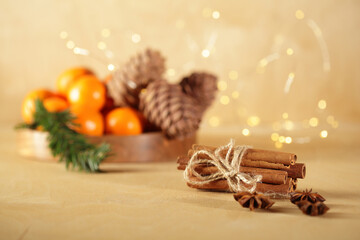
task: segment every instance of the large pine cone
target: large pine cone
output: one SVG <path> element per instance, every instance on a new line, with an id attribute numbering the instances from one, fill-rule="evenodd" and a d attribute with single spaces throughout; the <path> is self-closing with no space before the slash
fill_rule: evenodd
<path id="1" fill-rule="evenodd" d="M 160 53 L 160 52 L 149 49 L 148 49 L 131 58 L 129 62 L 127 62 L 123 68 L 115 72 L 113 78 L 107 85 L 110 95 L 114 100 L 116 106 L 129 106 L 137 109 L 139 104 L 139 94 L 143 88 L 146 88 L 148 84 L 154 81 L 162 80 L 162 76 L 165 70 L 165 61 L 164 57 Z"/>
<path id="2" fill-rule="evenodd" d="M 157 81 L 149 84 L 146 90 L 141 93 L 140 98 L 140 108 L 147 120 L 156 126 L 160 127 L 167 137 L 172 138 L 182 138 L 194 134 L 198 128 L 201 120 L 201 115 L 193 99 L 183 93 L 180 85 L 169 84 L 165 81 Z"/>
<path id="3" fill-rule="evenodd" d="M 202 111 L 205 111 L 211 104 L 215 98 L 217 90 L 217 77 L 211 74 L 203 72 L 193 72 L 190 76 L 183 78 L 180 84 L 185 94 L 194 98 L 197 103 L 200 107 Z"/>

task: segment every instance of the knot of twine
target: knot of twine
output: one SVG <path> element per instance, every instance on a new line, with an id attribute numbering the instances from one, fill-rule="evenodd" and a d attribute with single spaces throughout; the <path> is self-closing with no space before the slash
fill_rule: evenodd
<path id="1" fill-rule="evenodd" d="M 210 183 L 216 180 L 222 179 L 226 179 L 230 190 L 233 192 L 237 192 L 246 191 L 253 193 L 256 188 L 256 184 L 262 180 L 262 176 L 258 175 L 252 176 L 246 173 L 239 172 L 242 159 L 246 152 L 249 147 L 244 145 L 242 146 L 235 146 L 235 142 L 232 138 L 229 144 L 219 147 L 215 150 L 214 154 L 207 150 L 200 150 L 195 152 L 190 159 L 186 168 L 184 172 L 184 177 L 185 181 L 193 185 L 198 186 Z M 215 166 L 218 170 L 217 172 L 210 175 L 204 176 L 195 171 L 195 166 L 199 164 L 211 164 Z M 227 153 L 225 158 L 221 156 L 221 152 L 227 148 Z M 208 157 L 205 159 L 199 158 L 199 155 L 205 155 Z M 233 150 L 233 155 L 232 159 L 229 158 Z M 190 177 L 192 176 L 196 177 L 196 181 L 195 179 Z"/>

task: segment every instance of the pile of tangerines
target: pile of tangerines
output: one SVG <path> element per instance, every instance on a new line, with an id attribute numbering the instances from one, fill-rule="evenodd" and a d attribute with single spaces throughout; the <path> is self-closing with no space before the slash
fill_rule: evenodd
<path id="1" fill-rule="evenodd" d="M 56 83 L 56 91 L 52 91 L 47 89 L 39 89 L 29 92 L 23 101 L 22 106 L 22 117 L 26 124 L 33 124 L 33 117 L 35 109 L 35 100 L 40 99 L 43 103 L 44 107 L 50 112 L 59 112 L 68 109 L 77 118 L 73 121 L 78 125 L 75 129 L 78 133 L 94 136 L 101 136 L 104 134 L 127 135 L 134 135 L 142 133 L 145 124 L 144 119 L 139 112 L 131 108 L 125 107 L 119 108 L 115 108 L 112 100 L 107 94 L 105 82 L 98 79 L 93 72 L 88 69 L 80 67 L 76 68 L 68 69 L 59 76 Z"/>

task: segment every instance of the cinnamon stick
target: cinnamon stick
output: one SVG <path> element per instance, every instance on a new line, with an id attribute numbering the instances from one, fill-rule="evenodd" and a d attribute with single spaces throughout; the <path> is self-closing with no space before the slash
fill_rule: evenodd
<path id="1" fill-rule="evenodd" d="M 287 194 L 293 191 L 292 188 L 292 184 L 289 178 L 285 184 L 273 184 L 257 183 L 256 187 L 256 191 L 259 192 L 264 193 Z M 206 190 L 225 191 L 230 191 L 227 181 L 224 179 L 220 179 L 222 180 L 217 180 L 212 182 L 199 185 L 194 184 L 187 182 L 187 184 L 189 187 Z M 191 175 L 190 180 L 195 181 L 197 180 L 197 178 Z"/>
<path id="2" fill-rule="evenodd" d="M 244 157 L 244 158 L 249 159 L 253 161 L 263 161 L 271 163 L 278 163 L 286 165 L 292 165 L 296 163 L 297 157 L 295 154 L 266 150 L 249 148 L 246 153 Z M 216 149 L 216 147 L 206 146 L 194 144 L 192 147 L 193 152 L 194 151 L 203 150 L 211 151 L 209 152 L 214 152 Z M 220 154 L 226 155 L 227 150 L 226 149 Z"/>
<path id="3" fill-rule="evenodd" d="M 306 167 L 304 163 L 297 163 L 293 165 L 292 165 L 287 169 L 285 170 L 288 172 L 288 176 L 294 178 L 301 178 L 301 179 L 305 178 L 306 172 Z"/>
<path id="4" fill-rule="evenodd" d="M 304 163 L 297 163 L 293 165 L 287 167 L 281 164 L 267 163 L 268 162 L 261 163 L 261 161 L 252 161 L 247 159 L 243 159 L 241 165 L 243 167 L 257 168 L 264 169 L 275 169 L 285 171 L 288 173 L 288 177 L 295 178 L 301 178 L 301 179 L 305 178 L 306 172 L 306 167 Z M 189 157 L 185 156 L 179 156 L 177 162 L 180 164 L 178 168 L 180 170 L 185 170 L 186 166 L 190 159 Z M 206 159 L 206 156 L 203 157 Z"/>
<path id="5" fill-rule="evenodd" d="M 288 175 L 287 172 L 283 171 L 266 169 L 254 168 L 244 167 L 240 167 L 239 172 L 251 174 L 249 175 L 261 175 L 262 177 L 262 183 L 279 184 L 285 184 L 287 180 Z M 195 166 L 194 170 L 198 173 L 204 176 L 216 173 L 219 171 L 217 167 L 213 166 L 209 166 L 204 164 L 199 164 Z M 181 170 L 185 170 L 186 166 L 187 165 L 179 165 L 178 169 Z"/>

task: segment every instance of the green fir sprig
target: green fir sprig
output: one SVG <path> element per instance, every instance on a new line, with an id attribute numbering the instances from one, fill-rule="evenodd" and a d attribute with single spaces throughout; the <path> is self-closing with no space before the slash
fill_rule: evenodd
<path id="1" fill-rule="evenodd" d="M 41 101 L 38 98 L 35 102 L 35 107 L 34 120 L 35 124 L 42 127 L 44 131 L 48 132 L 48 137 L 49 147 L 54 157 L 59 157 L 59 162 L 65 162 L 67 169 L 71 168 L 88 172 L 98 172 L 100 163 L 107 157 L 108 157 L 111 150 L 109 144 L 104 143 L 98 146 L 95 145 L 88 142 L 84 135 L 80 134 L 72 129 L 77 126 L 73 121 L 76 117 L 71 114 L 69 110 L 67 110 L 60 112 L 48 112 Z"/>

